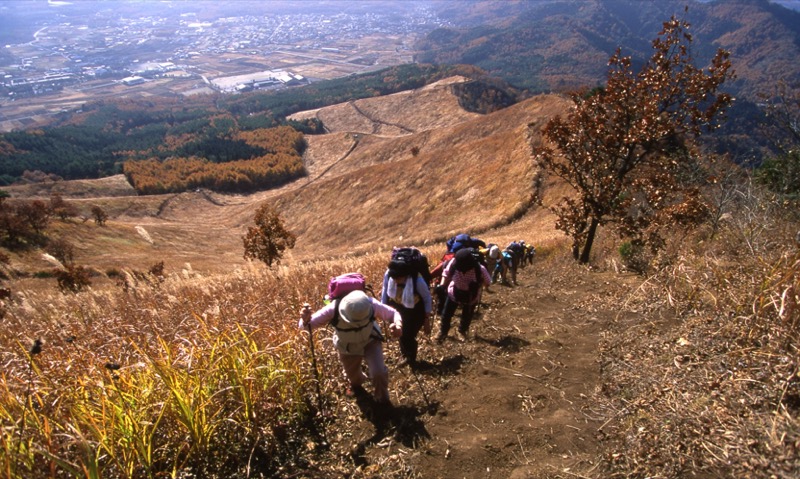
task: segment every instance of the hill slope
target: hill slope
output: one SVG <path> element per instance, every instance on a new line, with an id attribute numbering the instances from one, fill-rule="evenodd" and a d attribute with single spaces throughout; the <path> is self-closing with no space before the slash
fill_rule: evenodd
<path id="1" fill-rule="evenodd" d="M 99 205 L 111 215 L 106 228 L 87 223 L 65 224 L 55 221 L 53 235 L 67 237 L 79 245 L 75 262 L 104 271 L 125 266 L 142 270 L 163 259 L 169 273 L 190 263 L 196 272 L 225 272 L 243 264 L 241 238 L 261 201 L 275 203 L 290 230 L 298 235 L 298 243 L 287 259 L 302 260 L 389 247 L 402 243 L 422 243 L 440 240 L 463 230 L 477 233 L 515 219 L 529 207 L 536 172 L 532 169 L 530 140 L 537 141 L 537 130 L 552 117 L 564 111 L 569 101 L 557 96 L 539 96 L 486 116 L 461 109 L 450 85 L 466 80 L 458 76 L 414 91 L 338 104 L 305 114 L 324 118 L 329 134 L 307 137 L 309 145 L 304 157 L 308 176 L 278 189 L 247 195 L 225 195 L 203 191 L 145 197 L 127 196 L 117 185 L 106 195 L 96 191 L 88 198 L 87 190 L 100 182 L 58 182 L 37 188 L 8 188 L 13 197 L 46 197 L 55 190 L 78 205 L 87 218 L 92 205 Z M 24 271 L 25 258 L 15 256 L 12 267 Z M 137 226 L 145 229 L 149 239 L 136 232 Z M 46 266 L 40 262 L 32 270 Z"/>
<path id="2" fill-rule="evenodd" d="M 500 244 L 523 237 L 540 249 L 535 264 L 521 271 L 517 287 L 493 285 L 483 300 L 468 343 L 449 339 L 441 346 L 423 342 L 419 355 L 424 365 L 417 375 L 400 367 L 397 343 L 385 344 L 395 408 L 387 415 L 376 415 L 368 401 L 346 401 L 331 390 L 331 418 L 325 431 L 327 448 L 315 443 L 318 436 L 286 439 L 286 462 L 268 474 L 292 477 L 458 478 L 463 477 L 795 477 L 798 469 L 796 328 L 798 304 L 790 301 L 786 318 L 757 305 L 779 306 L 775 299 L 797 290 L 798 253 L 794 245 L 796 211 L 768 221 L 752 215 L 749 203 L 731 207 L 731 229 L 713 241 L 710 234 L 676 235 L 664 269 L 647 279 L 613 272 L 615 240 L 595 245 L 598 259 L 591 269 L 576 265 L 558 242 L 551 217 L 539 208 L 525 209 L 537 179 L 530 162 L 530 140 L 537 141 L 537 128 L 566 107 L 564 98 L 543 95 L 487 116 L 460 112 L 446 82 L 417 92 L 332 107 L 308 114 L 327 115 L 331 133 L 313 138 L 306 158 L 310 176 L 276 190 L 246 196 L 213 194 L 203 191 L 157 197 L 97 196 L 89 198 L 74 184 L 53 184 L 85 209 L 99 203 L 113 215 L 106 228 L 79 222 L 54 222 L 52 234 L 70 237 L 78 246 L 77 263 L 98 268 L 128 266 L 143 268 L 163 258 L 168 275 L 188 262 L 200 273 L 228 272 L 242 265 L 240 236 L 260 202 L 275 202 L 300 240 L 288 261 L 317 260 L 352 252 L 368 252 L 363 259 L 321 265 L 337 271 L 352 267 L 365 271 L 373 283 L 384 273 L 387 247 L 399 243 L 424 243 L 433 256 L 443 248 L 431 242 L 463 229 Z M 318 301 L 324 282 L 307 274 L 311 267 L 304 264 L 263 274 L 282 282 L 287 272 L 315 284 L 285 291 L 278 301 L 264 300 L 264 288 L 251 289 L 253 301 L 244 300 L 242 291 L 258 283 L 247 273 L 173 283 L 174 290 L 142 288 L 185 318 L 213 316 L 229 325 L 281 322 L 294 328 L 299 301 Z M 66 334 L 62 322 L 79 321 L 79 329 L 104 329 L 86 318 L 83 304 L 65 308 L 45 294 L 42 302 L 17 285 L 20 324 L 28 324 L 35 305 L 41 304 L 40 322 L 9 350 L 48 332 L 58 339 Z M 329 341 L 321 339 L 317 359 L 330 384 L 341 386 L 341 369 Z M 15 257 L 12 266 L 49 267 L 31 253 Z M 130 294 L 137 313 L 159 315 Z M 552 184 L 544 184 L 545 205 L 559 190 Z M 439 113 L 432 124 L 425 123 L 426 108 Z M 258 474 L 248 458 L 243 478 Z M 124 192 L 116 177 L 106 191 Z M 79 304 L 95 291 L 67 298 Z M 129 321 L 112 313 L 99 318 Z M 777 258 L 790 268 L 772 268 Z M 48 196 L 45 188 L 27 193 Z M 204 290 L 193 299 L 191 287 Z M 54 288 L 53 280 L 35 280 Z M 298 349 L 307 340 L 297 334 Z"/>
<path id="3" fill-rule="evenodd" d="M 326 160 L 337 164 L 334 172 L 327 172 L 321 161 L 314 166 L 324 168 L 322 177 L 311 176 L 307 187 L 275 197 L 276 202 L 297 227 L 299 248 L 308 243 L 322 245 L 340 253 L 335 244 L 327 244 L 327 238 L 344 235 L 350 239 L 348 250 L 391 246 L 399 241 L 421 243 L 439 240 L 463 229 L 478 232 L 506 222 L 526 209 L 533 191 L 534 177 L 529 140 L 535 141 L 538 130 L 548 119 L 564 111 L 567 101 L 554 95 L 537 97 L 498 112 L 484 116 L 469 114 L 465 121 L 452 114 L 432 116 L 436 124 L 429 128 L 418 121 L 432 111 L 442 111 L 441 103 L 431 101 L 422 109 L 407 95 L 399 94 L 372 104 L 367 99 L 355 103 L 359 110 L 370 112 L 368 118 L 373 125 L 394 125 L 405 132 L 398 136 L 373 135 L 357 129 L 357 136 L 339 129 L 353 127 L 352 121 L 326 123 L 330 129 L 348 139 L 340 143 L 339 155 Z M 328 205 L 329 214 L 317 215 L 303 214 L 309 202 L 318 205 Z M 443 118 L 458 120 L 447 128 L 438 126 Z M 315 142 L 312 138 L 309 157 L 314 157 Z M 533 125 L 533 139 L 528 131 L 528 123 Z M 430 98 L 431 91 L 422 91 L 422 96 Z M 317 116 L 328 114 L 324 108 Z"/>

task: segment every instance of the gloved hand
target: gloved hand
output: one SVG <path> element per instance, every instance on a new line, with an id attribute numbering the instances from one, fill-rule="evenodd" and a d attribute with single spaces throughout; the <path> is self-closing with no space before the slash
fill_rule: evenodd
<path id="1" fill-rule="evenodd" d="M 397 339 L 402 335 L 402 327 L 395 323 L 392 323 L 389 327 L 390 333 L 392 337 L 392 338 Z"/>
<path id="2" fill-rule="evenodd" d="M 308 303 L 305 303 L 302 308 L 301 313 L 301 319 L 304 325 L 308 325 L 311 319 L 312 314 L 310 306 Z"/>

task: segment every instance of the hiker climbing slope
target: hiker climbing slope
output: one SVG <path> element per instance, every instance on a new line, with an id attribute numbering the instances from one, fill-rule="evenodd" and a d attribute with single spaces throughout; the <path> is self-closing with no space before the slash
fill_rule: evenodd
<path id="1" fill-rule="evenodd" d="M 391 334 L 398 338 L 402 332 L 402 318 L 394 308 L 383 304 L 368 296 L 362 290 L 356 290 L 324 306 L 313 314 L 307 304 L 301 311 L 301 316 L 298 327 L 302 329 L 311 329 L 331 324 L 334 328 L 333 342 L 336 349 L 346 377 L 349 382 L 348 397 L 365 393 L 363 385 L 367 378 L 362 369 L 362 362 L 366 362 L 374 390 L 373 396 L 376 402 L 382 404 L 390 404 L 389 391 L 389 378 L 388 369 L 385 364 L 382 346 L 383 337 L 382 332 L 376 320 L 388 321 Z"/>
<path id="2" fill-rule="evenodd" d="M 440 330 L 436 340 L 439 344 L 443 343 L 449 332 L 451 321 L 456 309 L 460 306 L 462 311 L 459 327 L 459 334 L 464 341 L 468 338 L 469 328 L 475 312 L 476 307 L 480 301 L 482 289 L 488 289 L 491 284 L 491 276 L 481 262 L 480 254 L 474 248 L 463 248 L 458 251 L 455 256 L 444 269 L 442 280 L 442 285 L 447 288 L 447 294 L 440 323 Z"/>
<path id="3" fill-rule="evenodd" d="M 482 255 L 484 257 L 486 269 L 493 275 L 492 280 L 493 284 L 496 280 L 494 273 L 497 265 L 501 258 L 501 252 L 499 248 L 496 244 L 488 244 L 486 248 L 478 248 L 478 250 Z"/>
<path id="4" fill-rule="evenodd" d="M 513 241 L 505 248 L 505 252 L 509 253 L 511 260 L 509 265 L 508 263 L 508 273 L 510 273 L 512 283 L 517 286 L 517 275 L 524 253 L 524 246 L 522 241 Z"/>
<path id="5" fill-rule="evenodd" d="M 428 280 L 429 274 L 427 260 L 418 249 L 411 247 L 395 248 L 384 276 L 381 297 L 381 302 L 391 306 L 400 312 L 403 320 L 403 330 L 400 339 L 400 351 L 404 358 L 400 365 L 409 365 L 412 369 L 417 366 L 418 343 L 417 336 L 420 330 L 424 329 L 425 334 L 429 335 L 431 331 L 432 302 Z"/>

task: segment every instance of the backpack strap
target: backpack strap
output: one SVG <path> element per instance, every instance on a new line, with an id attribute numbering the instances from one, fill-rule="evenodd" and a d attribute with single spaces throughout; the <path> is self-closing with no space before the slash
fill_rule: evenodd
<path id="1" fill-rule="evenodd" d="M 338 310 L 341 299 L 342 298 L 338 298 L 334 300 L 334 315 L 329 324 L 336 329 L 339 321 L 339 310 Z"/>

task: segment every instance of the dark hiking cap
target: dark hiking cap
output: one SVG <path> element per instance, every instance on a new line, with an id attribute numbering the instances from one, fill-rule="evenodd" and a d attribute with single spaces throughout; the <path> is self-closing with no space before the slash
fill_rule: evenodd
<path id="1" fill-rule="evenodd" d="M 455 257 L 455 266 L 456 270 L 463 272 L 469 271 L 469 270 L 474 268 L 476 264 L 475 255 L 476 251 L 472 248 L 462 248 L 456 252 Z"/>

